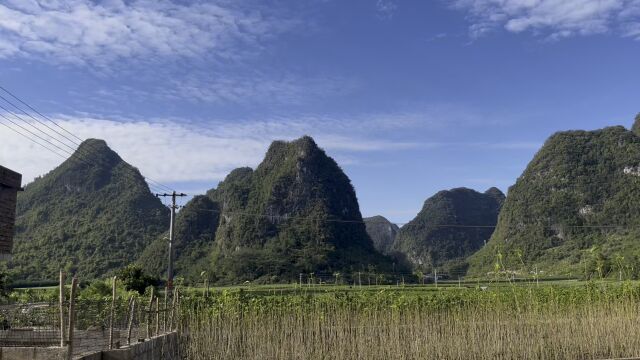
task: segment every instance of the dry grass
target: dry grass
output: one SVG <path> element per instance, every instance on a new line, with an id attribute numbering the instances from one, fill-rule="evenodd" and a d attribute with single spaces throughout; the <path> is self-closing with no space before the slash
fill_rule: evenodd
<path id="1" fill-rule="evenodd" d="M 493 302 L 490 307 L 483 303 L 453 306 L 429 312 L 425 307 L 362 309 L 341 304 L 310 307 L 281 306 L 261 312 L 252 306 L 240 311 L 191 310 L 184 314 L 185 333 L 184 352 L 189 360 L 210 359 L 582 359 L 628 357 L 640 355 L 640 310 L 634 297 L 569 306 L 561 306 L 554 302 L 540 306 L 507 305 Z"/>

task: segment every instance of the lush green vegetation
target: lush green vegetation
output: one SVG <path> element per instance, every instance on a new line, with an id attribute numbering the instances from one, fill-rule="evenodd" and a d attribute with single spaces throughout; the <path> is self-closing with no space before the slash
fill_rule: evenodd
<path id="1" fill-rule="evenodd" d="M 538 284 L 530 278 L 528 282 L 494 282 L 435 285 L 392 286 L 282 285 L 265 286 L 249 285 L 208 289 L 179 287 L 177 319 L 181 336 L 182 355 L 189 359 L 226 359 L 230 358 L 259 359 L 269 358 L 342 359 L 493 359 L 497 358 L 542 359 L 624 358 L 640 355 L 640 331 L 637 326 L 640 316 L 640 283 L 628 281 L 551 281 Z M 84 303 L 110 304 L 111 281 L 95 280 L 80 287 L 79 300 Z M 9 296 L 13 302 L 56 301 L 58 288 L 14 290 Z M 127 298 L 137 297 L 137 304 L 149 303 L 150 288 L 143 294 L 125 289 L 125 282 L 119 281 L 117 285 L 118 309 L 126 311 Z M 79 315 L 85 325 L 93 323 L 91 316 Z M 100 314 L 106 317 L 109 307 L 105 306 Z"/>
<path id="2" fill-rule="evenodd" d="M 512 187 L 500 214 L 497 227 L 487 246 L 470 258 L 471 273 L 476 274 L 491 272 L 513 272 L 522 274 L 541 269 L 553 274 L 592 277 L 612 276 L 637 277 L 640 269 L 640 249 L 638 245 L 640 222 L 640 179 L 637 172 L 640 161 L 640 137 L 622 127 L 611 127 L 595 131 L 572 131 L 555 134 L 547 141 Z"/>
<path id="3" fill-rule="evenodd" d="M 460 274 L 466 271 L 465 261 L 467 257 L 482 247 L 491 236 L 494 229 L 490 226 L 496 224 L 498 215 L 505 196 L 496 188 L 492 188 L 483 193 L 465 188 L 458 188 L 447 191 L 441 191 L 425 201 L 422 209 L 413 220 L 401 228 L 394 243 L 393 250 L 397 256 L 402 256 L 417 270 L 431 272 L 437 267 L 442 271 Z"/>
<path id="4" fill-rule="evenodd" d="M 16 234 L 11 267 L 14 278 L 35 280 L 56 279 L 61 267 L 70 273 L 77 272 L 84 278 L 99 277 L 133 262 L 150 242 L 168 228 L 168 211 L 157 198 L 152 195 L 144 179 L 137 170 L 126 163 L 101 140 L 86 140 L 76 152 L 87 161 L 81 161 L 76 157 L 70 158 L 48 174 L 27 185 L 24 192 L 18 195 Z"/>
<path id="5" fill-rule="evenodd" d="M 183 338 L 183 353 L 190 359 L 232 358 L 255 359 L 269 358 L 342 359 L 458 359 L 462 358 L 485 359 L 505 358 L 514 359 L 551 359 L 612 358 L 639 355 L 638 305 L 640 286 L 631 282 L 619 283 L 591 282 L 573 286 L 536 286 L 531 284 L 496 286 L 491 283 L 485 292 L 479 287 L 397 287 L 355 289 L 331 287 L 324 291 L 313 288 L 290 289 L 262 288 L 215 291 L 207 296 L 200 290 L 191 291 L 182 300 L 182 328 L 189 336 Z"/>
<path id="6" fill-rule="evenodd" d="M 157 286 L 160 284 L 160 280 L 156 277 L 151 276 L 145 273 L 141 267 L 134 265 L 130 265 L 117 271 L 116 274 L 117 279 L 119 280 L 127 291 L 135 291 L 142 295 L 145 292 L 147 288 Z"/>

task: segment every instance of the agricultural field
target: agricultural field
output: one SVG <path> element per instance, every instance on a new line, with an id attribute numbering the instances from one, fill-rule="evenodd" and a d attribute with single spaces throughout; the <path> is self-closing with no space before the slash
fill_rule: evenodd
<path id="1" fill-rule="evenodd" d="M 207 296 L 205 289 L 188 289 L 182 301 L 183 352 L 190 359 L 429 359 L 545 359 L 622 358 L 640 355 L 639 305 L 640 283 L 558 281 L 544 284 L 520 283 L 481 284 L 477 286 L 457 284 L 400 287 L 386 286 L 356 288 L 333 286 L 320 287 L 270 286 L 212 289 Z"/>
<path id="2" fill-rule="evenodd" d="M 208 288 L 180 286 L 178 307 L 182 357 L 188 359 L 495 359 L 609 359 L 640 357 L 640 282 L 604 280 L 586 282 L 575 280 L 481 282 L 476 281 L 420 285 L 347 286 L 343 285 L 250 285 Z M 14 302 L 55 301 L 57 288 L 34 288 L 30 289 L 14 289 L 9 298 Z M 81 300 L 109 300 L 111 293 L 108 281 L 98 280 L 84 286 L 78 295 Z M 139 298 L 139 303 L 148 304 L 151 287 L 143 294 L 126 290 L 120 283 L 117 292 L 118 300 L 124 303 L 132 296 Z"/>

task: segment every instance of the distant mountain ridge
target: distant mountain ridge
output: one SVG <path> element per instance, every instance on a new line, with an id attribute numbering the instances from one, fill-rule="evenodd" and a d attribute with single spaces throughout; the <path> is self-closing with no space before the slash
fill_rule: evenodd
<path id="1" fill-rule="evenodd" d="M 385 255 L 389 255 L 396 238 L 399 231 L 399 227 L 396 224 L 392 223 L 384 217 L 379 215 L 377 216 L 369 217 L 364 219 L 366 230 L 371 239 L 376 250 Z"/>
<path id="2" fill-rule="evenodd" d="M 403 255 L 414 268 L 424 271 L 432 271 L 438 267 L 442 271 L 450 270 L 460 273 L 466 269 L 466 258 L 481 248 L 491 235 L 505 197 L 503 193 L 497 188 L 490 188 L 484 194 L 468 188 L 456 188 L 439 192 L 425 201 L 422 209 L 415 218 L 401 228 L 391 250 Z"/>
<path id="3" fill-rule="evenodd" d="M 101 140 L 89 139 L 80 144 L 74 155 L 52 171 L 28 184 L 18 198 L 16 232 L 13 261 L 9 264 L 17 279 L 55 279 L 59 270 L 63 268 L 71 272 L 77 272 L 83 278 L 88 279 L 103 276 L 134 261 L 144 248 L 168 228 L 168 210 L 150 191 L 144 179 L 138 170 L 125 162 Z"/>

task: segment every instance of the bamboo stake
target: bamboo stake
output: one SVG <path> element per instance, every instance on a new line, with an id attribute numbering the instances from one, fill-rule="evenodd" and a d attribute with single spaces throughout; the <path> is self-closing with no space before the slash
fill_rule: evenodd
<path id="1" fill-rule="evenodd" d="M 147 338 L 151 338 L 151 326 L 152 316 L 151 314 L 154 297 L 154 288 L 152 288 L 150 297 L 147 315 L 147 322 L 146 326 L 147 334 Z"/>
<path id="2" fill-rule="evenodd" d="M 112 279 L 112 299 L 110 312 L 109 325 L 109 349 L 113 349 L 113 345 L 114 325 L 114 313 L 115 309 L 116 291 L 116 282 L 117 278 L 115 275 Z"/>
<path id="3" fill-rule="evenodd" d="M 159 335 L 160 327 L 160 322 L 159 303 L 159 299 L 157 296 L 155 299 L 155 307 L 156 319 L 155 336 L 157 336 Z"/>
<path id="4" fill-rule="evenodd" d="M 60 270 L 59 279 L 59 304 L 60 326 L 60 347 L 64 347 L 66 344 L 66 336 L 65 325 L 66 325 L 64 308 L 65 294 L 65 274 Z"/>
<path id="5" fill-rule="evenodd" d="M 168 306 L 168 292 L 169 292 L 168 288 L 165 287 L 164 300 L 163 323 L 163 332 L 166 332 L 167 330 L 167 326 Z"/>
<path id="6" fill-rule="evenodd" d="M 168 331 L 173 331 L 173 326 L 174 316 L 176 308 L 177 299 L 178 295 L 178 291 L 176 287 L 174 290 L 173 299 L 173 303 L 171 311 L 170 319 L 169 323 L 169 327 Z"/>
<path id="7" fill-rule="evenodd" d="M 67 352 L 67 360 L 72 360 L 73 354 L 73 348 L 74 342 L 73 335 L 74 337 L 75 315 L 75 299 L 77 290 L 78 280 L 75 276 L 72 279 L 70 297 L 69 313 L 68 330 L 68 336 L 69 336 Z"/>
<path id="8" fill-rule="evenodd" d="M 133 319 L 135 315 L 135 299 L 132 295 L 130 298 L 129 305 L 129 316 L 128 323 L 127 344 L 131 346 L 131 337 L 132 333 Z"/>

